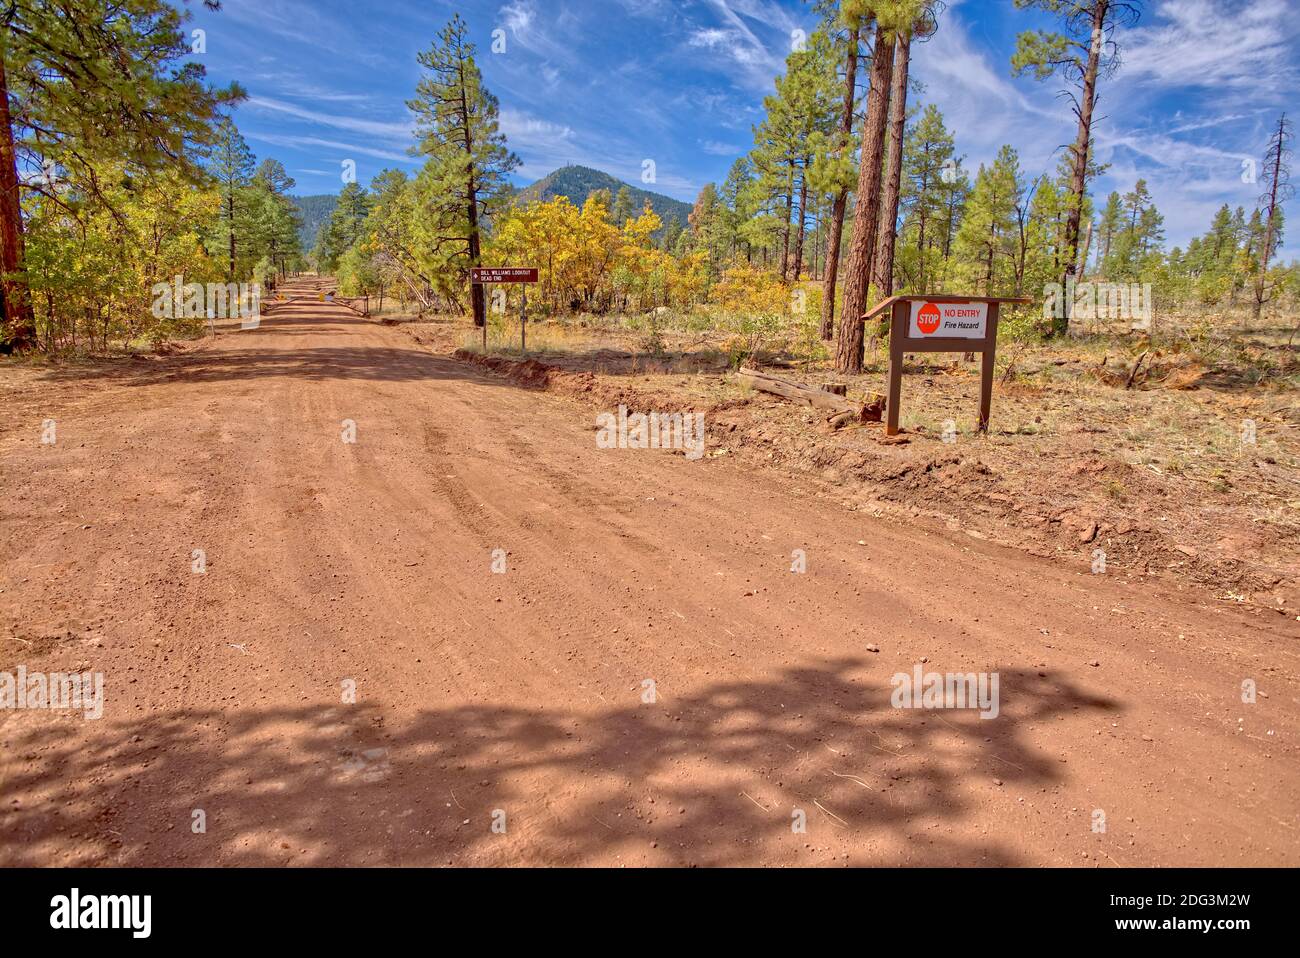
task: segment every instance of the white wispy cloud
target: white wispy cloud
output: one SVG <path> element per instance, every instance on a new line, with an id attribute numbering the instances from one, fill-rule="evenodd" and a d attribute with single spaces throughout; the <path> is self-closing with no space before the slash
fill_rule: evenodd
<path id="1" fill-rule="evenodd" d="M 341 91 L 308 80 L 296 73 L 270 71 L 249 74 L 247 86 L 254 91 L 261 87 L 269 88 L 278 96 L 302 99 L 320 103 L 365 103 L 373 101 L 373 96 L 366 93 Z"/>
<path id="2" fill-rule="evenodd" d="M 333 17 L 323 4 L 298 0 L 223 0 L 219 23 L 232 22 L 245 31 L 271 35 L 290 44 L 307 46 L 362 62 L 374 67 L 387 67 L 392 61 L 383 48 L 357 44 L 347 44 L 346 39 L 356 36 L 356 25 L 351 18 Z M 228 34 L 209 37 L 209 50 L 215 52 L 230 38 Z"/>
<path id="3" fill-rule="evenodd" d="M 305 149 L 318 149 L 328 151 L 340 160 L 363 156 L 410 164 L 418 161 L 404 153 L 308 135 L 299 135 L 251 130 L 244 133 L 248 139 L 281 146 Z"/>
<path id="4" fill-rule="evenodd" d="M 575 135 L 573 129 L 566 125 L 541 119 L 515 109 L 504 108 L 499 111 L 499 129 L 507 137 L 512 149 L 550 149 L 563 148 L 572 143 Z"/>
<path id="5" fill-rule="evenodd" d="M 674 9 L 670 0 L 619 0 L 620 6 L 632 16 L 659 18 L 668 14 Z"/>
<path id="6" fill-rule="evenodd" d="M 734 43 L 740 35 L 736 32 L 712 27 L 698 29 L 691 36 L 688 42 L 693 46 L 709 49 L 715 49 Z"/>
<path id="7" fill-rule="evenodd" d="M 301 120 L 389 140 L 394 143 L 411 143 L 414 138 L 412 121 L 389 122 L 366 119 L 340 113 L 330 113 L 313 110 L 270 97 L 252 96 L 245 103 L 245 107 L 291 116 Z"/>
<path id="8" fill-rule="evenodd" d="M 576 61 L 579 23 L 567 10 L 540 12 L 535 0 L 513 0 L 500 8 L 498 15 L 501 24 L 507 31 L 507 53 L 512 43 L 551 63 L 568 64 Z"/>
<path id="9" fill-rule="evenodd" d="M 955 134 L 959 154 L 967 153 L 972 167 L 991 159 L 1003 143 L 1015 144 L 1027 169 L 1047 168 L 1062 144 L 1073 140 L 1073 121 L 1066 108 L 1053 100 L 1054 87 L 1047 85 L 1027 87 L 1027 93 L 1012 81 L 1009 60 L 995 62 L 989 52 L 974 45 L 963 16 L 950 8 L 941 19 L 938 30 L 930 40 L 912 45 L 913 73 L 924 83 L 924 92 L 916 101 L 938 105 Z"/>
<path id="10" fill-rule="evenodd" d="M 770 91 L 774 78 L 784 71 L 785 58 L 792 49 L 792 33 L 800 27 L 781 6 L 766 0 L 707 0 L 706 8 L 714 15 L 713 23 L 693 28 L 686 39 L 688 47 L 724 55 L 739 68 L 738 78 L 742 85 L 762 91 Z M 771 36 L 766 43 L 754 30 L 757 25 Z"/>
<path id="11" fill-rule="evenodd" d="M 1122 59 L 1126 79 L 1183 88 L 1198 86 L 1265 95 L 1281 94 L 1287 77 L 1296 78 L 1294 42 L 1299 31 L 1296 4 L 1287 0 L 1166 0 L 1153 9 L 1146 23 L 1125 32 Z"/>
<path id="12" fill-rule="evenodd" d="M 700 143 L 700 148 L 707 154 L 717 156 L 738 156 L 746 151 L 746 147 L 741 146 L 734 144 L 712 140 L 705 140 Z"/>

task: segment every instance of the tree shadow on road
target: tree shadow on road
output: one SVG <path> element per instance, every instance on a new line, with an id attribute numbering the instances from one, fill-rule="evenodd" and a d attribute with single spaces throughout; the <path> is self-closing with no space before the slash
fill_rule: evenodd
<path id="1" fill-rule="evenodd" d="M 165 356 L 102 357 L 98 361 L 57 364 L 41 371 L 40 382 L 74 385 L 81 383 L 119 383 L 130 386 L 147 386 L 168 382 L 219 382 L 274 378 L 302 379 L 312 381 L 341 380 L 386 381 L 471 380 L 498 385 L 516 385 L 426 350 L 411 340 L 410 346 L 389 346 L 360 341 L 353 345 L 340 336 L 350 331 L 359 333 L 376 324 L 371 320 L 325 312 L 300 312 L 294 315 L 266 318 L 257 329 L 223 332 L 217 348 L 200 348 Z M 336 334 L 329 345 L 295 348 L 271 347 L 262 337 L 306 337 L 332 331 Z"/>
<path id="2" fill-rule="evenodd" d="M 237 865 L 619 864 L 1021 864 L 1018 850 L 977 837 L 985 806 L 1015 807 L 1013 796 L 1063 783 L 1066 765 L 1028 743 L 1027 730 L 1074 711 L 1115 712 L 1117 705 L 1082 690 L 1057 673 L 1001 672 L 1001 714 L 987 722 L 971 712 L 893 709 L 888 678 L 858 659 L 844 659 L 788 669 L 767 681 L 722 681 L 680 698 L 661 690 L 655 703 L 643 703 L 640 685 L 627 690 L 627 704 L 578 712 L 539 702 L 533 707 L 475 705 L 410 711 L 407 716 L 363 704 L 279 709 L 229 707 L 156 713 L 124 722 L 85 723 L 74 732 L 51 717 L 10 734 L 0 826 L 0 864 Z M 206 834 L 190 830 L 195 808 L 206 814 Z M 807 834 L 791 830 L 800 810 L 807 818 Z M 494 813 L 504 812 L 505 834 L 493 832 Z"/>

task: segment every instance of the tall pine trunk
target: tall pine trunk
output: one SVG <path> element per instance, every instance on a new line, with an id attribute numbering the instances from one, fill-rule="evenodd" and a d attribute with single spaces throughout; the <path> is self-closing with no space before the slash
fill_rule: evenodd
<path id="1" fill-rule="evenodd" d="M 467 197 L 467 212 L 469 228 L 468 251 L 471 267 L 481 264 L 481 244 L 478 224 L 477 197 L 477 189 L 472 171 L 468 177 Z M 486 304 L 483 284 L 471 283 L 471 307 L 474 326 L 483 328 L 486 324 Z M 466 137 L 467 143 L 470 139 L 467 127 Z"/>
<path id="2" fill-rule="evenodd" d="M 1090 131 L 1100 62 L 1104 41 L 1104 27 L 1111 0 L 1098 0 L 1093 10 L 1091 42 L 1078 109 L 1078 127 L 1073 152 L 1073 163 L 1070 187 L 1070 201 L 1067 211 L 1065 234 L 1066 255 L 1061 283 L 1063 291 L 1068 290 L 1075 279 L 1077 270 L 1081 216 L 1085 196 L 1087 167 L 1090 150 Z M 1052 330 L 1054 335 L 1065 335 L 1069 329 L 1072 296 L 1063 292 L 1064 309 L 1061 317 L 1053 319 Z"/>
<path id="3" fill-rule="evenodd" d="M 229 249 L 228 254 L 229 263 L 228 270 L 228 282 L 235 283 L 236 256 L 234 186 L 232 182 L 227 204 L 227 209 L 229 220 L 228 245 Z"/>
<path id="4" fill-rule="evenodd" d="M 481 266 L 481 244 L 478 221 L 478 199 L 473 154 L 473 140 L 471 132 L 471 121 L 467 99 L 465 70 L 462 62 L 459 70 L 460 84 L 460 111 L 464 132 L 467 178 L 466 188 L 468 232 L 468 252 L 471 268 Z M 474 327 L 486 327 L 486 309 L 485 292 L 482 284 L 471 282 L 471 307 Z"/>
<path id="5" fill-rule="evenodd" d="M 822 340 L 829 341 L 833 337 L 835 300 L 841 240 L 849 190 L 843 187 L 836 194 L 833 205 L 831 221 L 828 229 L 824 278 L 824 286 L 819 333 Z M 843 141 L 843 149 L 850 149 L 853 128 L 857 62 L 860 28 L 856 25 L 849 30 L 844 97 L 841 118 L 840 131 Z"/>
<path id="6" fill-rule="evenodd" d="M 893 293 L 893 273 L 898 212 L 900 197 L 904 130 L 906 118 L 906 101 L 910 54 L 910 33 L 901 30 L 897 39 L 891 89 L 889 123 L 889 162 L 879 222 L 877 250 L 873 276 L 882 297 Z"/>
<path id="7" fill-rule="evenodd" d="M 17 160 L 9 111 L 7 80 L 4 61 L 5 39 L 0 34 L 0 275 L 0 296 L 4 321 L 0 347 L 6 352 L 24 351 L 37 346 L 37 334 L 33 307 L 24 269 L 25 249 L 17 170 Z"/>
<path id="8" fill-rule="evenodd" d="M 928 292 L 926 272 L 926 234 L 927 218 L 924 197 L 928 196 L 929 142 L 924 145 L 925 160 L 922 164 L 922 176 L 918 195 L 922 198 L 917 205 L 918 238 L 917 247 L 919 254 L 918 279 L 918 292 Z"/>
<path id="9" fill-rule="evenodd" d="M 846 272 L 843 311 L 836 342 L 836 369 L 843 373 L 861 373 L 863 366 L 863 316 L 869 292 L 880 200 L 880 184 L 889 86 L 893 62 L 893 40 L 883 26 L 877 25 L 864 132 L 852 238 Z"/>
<path id="10" fill-rule="evenodd" d="M 1276 233 L 1276 216 L 1281 178 L 1283 174 L 1286 155 L 1287 130 L 1285 112 L 1280 119 L 1275 142 L 1271 144 L 1269 160 L 1272 170 L 1272 179 L 1269 197 L 1267 218 L 1260 261 L 1260 268 L 1256 279 L 1254 301 L 1252 305 L 1252 319 L 1257 325 L 1261 318 L 1263 305 L 1265 301 L 1266 275 Z"/>
<path id="11" fill-rule="evenodd" d="M 792 158 L 789 162 L 789 173 L 785 197 L 786 201 L 785 206 L 783 241 L 780 275 L 783 282 L 788 279 L 790 256 L 790 246 L 791 224 L 793 212 L 794 176 L 794 162 Z"/>
<path id="12" fill-rule="evenodd" d="M 1093 233 L 1093 221 L 1090 219 L 1085 232 L 1083 242 L 1080 253 L 1080 259 L 1078 271 L 1078 281 L 1081 282 L 1085 280 L 1090 248 L 1091 249 Z"/>
<path id="13" fill-rule="evenodd" d="M 806 210 L 808 189 L 806 175 L 807 159 L 801 173 L 800 180 L 799 202 L 796 217 L 796 238 L 792 281 L 798 283 L 802 274 L 806 225 Z"/>

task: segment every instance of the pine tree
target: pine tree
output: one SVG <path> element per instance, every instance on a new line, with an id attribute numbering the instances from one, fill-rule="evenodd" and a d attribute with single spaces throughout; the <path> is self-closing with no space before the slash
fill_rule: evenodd
<path id="1" fill-rule="evenodd" d="M 1263 306 L 1268 300 L 1277 281 L 1270 281 L 1268 273 L 1271 256 L 1280 244 L 1282 233 L 1282 210 L 1280 205 L 1295 194 L 1289 182 L 1292 128 L 1283 112 L 1271 137 L 1265 156 L 1264 175 L 1270 189 L 1260 197 L 1264 220 L 1264 233 L 1260 250 L 1260 263 L 1255 282 L 1252 315 L 1254 321 L 1259 322 Z"/>
<path id="2" fill-rule="evenodd" d="M 678 237 L 684 229 L 677 216 L 673 214 L 669 218 L 664 228 L 660 243 L 660 249 L 666 252 L 671 252 L 675 246 Z"/>
<path id="3" fill-rule="evenodd" d="M 726 212 L 727 255 L 729 259 L 737 254 L 741 240 L 740 230 L 742 225 L 754 215 L 755 211 L 750 202 L 752 191 L 753 173 L 751 165 L 747 157 L 740 157 L 733 164 L 720 190 L 720 196 Z"/>
<path id="4" fill-rule="evenodd" d="M 279 160 L 268 158 L 259 165 L 253 177 L 253 183 L 259 202 L 259 241 L 274 271 L 283 277 L 287 274 L 289 263 L 301 254 L 299 236 L 300 218 L 297 207 L 289 194 L 296 184 Z"/>
<path id="5" fill-rule="evenodd" d="M 1068 184 L 1044 175 L 1039 178 L 1035 187 L 1022 192 L 1015 208 L 1017 229 L 1015 280 L 1012 293 L 1018 296 L 1044 288 L 1047 284 L 1056 282 L 1061 274 L 1061 264 L 1067 250 L 1063 237 L 1064 214 L 1068 203 Z M 1080 277 L 1086 265 L 1089 237 L 1080 247 Z M 1090 210 L 1087 234 L 1091 233 Z"/>
<path id="6" fill-rule="evenodd" d="M 891 79 L 889 112 L 883 181 L 883 192 L 878 222 L 875 256 L 872 274 L 880 296 L 887 297 L 893 292 L 894 251 L 902 172 L 902 148 L 906 118 L 906 103 L 911 43 L 911 28 L 899 29 L 896 37 Z"/>
<path id="7" fill-rule="evenodd" d="M 34 175 L 20 176 L 20 168 L 34 174 L 50 168 L 97 209 L 120 207 L 125 199 L 114 187 L 130 174 L 179 170 L 192 181 L 200 175 L 193 148 L 210 142 L 218 108 L 244 96 L 237 84 L 218 91 L 205 84 L 203 67 L 184 60 L 191 51 L 182 28 L 185 15 L 162 0 L 26 0 L 0 6 L 0 277 L 5 322 L 0 350 L 25 350 L 36 345 L 35 317 L 24 265 L 25 242 L 20 189 L 54 198 L 51 190 Z M 101 175 L 111 165 L 118 173 L 112 180 Z M 22 108 L 10 114 L 10 98 Z"/>
<path id="8" fill-rule="evenodd" d="M 1213 219 L 1207 239 L 1206 248 L 1209 255 L 1207 265 L 1217 267 L 1231 260 L 1236 250 L 1231 211 L 1229 205 L 1225 203 L 1220 208 Z"/>
<path id="9" fill-rule="evenodd" d="M 884 176 L 884 189 L 879 220 L 873 276 L 881 296 L 889 296 L 893 293 L 896 232 L 901 188 L 904 134 L 907 112 L 907 95 L 913 35 L 922 38 L 932 35 L 936 27 L 930 3 L 914 0 L 910 4 L 902 0 L 895 0 L 894 16 L 902 21 L 896 36 L 890 92 L 886 170 Z"/>
<path id="10" fill-rule="evenodd" d="M 728 222 L 727 211 L 720 199 L 716 185 L 707 182 L 700 192 L 688 217 L 690 232 L 690 248 L 707 253 L 707 267 L 710 278 L 715 279 L 720 275 L 727 260 L 731 243 L 728 233 Z"/>
<path id="11" fill-rule="evenodd" d="M 342 190 L 329 220 L 318 238 L 316 256 L 321 269 L 327 272 L 335 272 L 341 259 L 365 235 L 365 224 L 371 208 L 370 198 L 363 187 L 355 182 L 349 182 Z"/>
<path id="12" fill-rule="evenodd" d="M 944 215 L 948 190 L 944 178 L 955 179 L 954 142 L 937 107 L 932 104 L 927 106 L 904 140 L 901 204 L 903 215 L 902 239 L 905 247 L 915 250 L 914 260 L 916 264 L 915 276 L 909 285 L 921 292 L 929 291 L 934 249 L 942 245 L 944 238 L 935 225 Z"/>
<path id="13" fill-rule="evenodd" d="M 224 237 L 222 244 L 228 251 L 227 282 L 235 282 L 240 278 L 237 274 L 237 236 L 249 232 L 251 214 L 250 199 L 247 193 L 255 168 L 255 157 L 230 117 L 226 116 L 221 119 L 217 129 L 217 140 L 212 149 L 208 170 L 218 185 L 221 197 L 220 231 Z"/>
<path id="14" fill-rule="evenodd" d="M 483 223 L 505 205 L 508 175 L 520 162 L 506 147 L 504 136 L 499 132 L 497 99 L 483 86 L 465 21 L 457 13 L 430 49 L 418 55 L 419 64 L 427 71 L 417 85 L 416 97 L 407 104 L 416 115 L 417 153 L 427 158 L 418 178 L 427 244 L 463 279 L 470 268 L 481 264 Z M 471 283 L 471 310 L 475 326 L 484 326 L 487 316 L 482 285 Z"/>
<path id="15" fill-rule="evenodd" d="M 1060 19 L 1063 32 L 1031 31 L 1020 34 L 1012 63 L 1016 76 L 1031 71 L 1036 79 L 1044 80 L 1055 74 L 1063 77 L 1077 122 L 1076 138 L 1066 154 L 1070 163 L 1069 202 L 1064 233 L 1065 251 L 1061 285 L 1068 288 L 1077 272 L 1079 237 L 1091 160 L 1091 131 L 1098 79 L 1118 65 L 1118 48 L 1113 36 L 1117 27 L 1137 22 L 1138 5 L 1121 0 L 1014 0 L 1017 9 L 1035 8 Z M 1070 297 L 1066 297 L 1064 314 L 1053 323 L 1053 332 L 1064 335 L 1069 325 Z"/>
<path id="16" fill-rule="evenodd" d="M 857 78 L 861 36 L 867 14 L 862 3 L 849 1 L 830 8 L 830 24 L 839 28 L 836 39 L 843 52 L 844 66 L 839 123 L 817 170 L 821 188 L 833 196 L 829 221 L 826 227 L 826 250 L 819 336 L 824 341 L 832 340 L 840 255 L 848 198 L 854 184 L 853 156 L 855 147 L 854 127 L 857 102 Z"/>
<path id="17" fill-rule="evenodd" d="M 837 371 L 844 373 L 861 373 L 863 366 L 863 316 L 868 298 L 874 257 L 888 101 L 888 87 L 891 79 L 894 45 L 892 24 L 884 20 L 877 20 L 866 118 L 864 122 L 852 238 L 847 264 L 842 315 L 836 341 L 835 363 Z"/>
<path id="18" fill-rule="evenodd" d="M 1154 265 L 1152 257 L 1158 253 L 1164 238 L 1162 216 L 1154 207 L 1152 197 L 1144 179 L 1138 178 L 1132 190 L 1121 197 L 1121 226 L 1113 242 L 1105 277 L 1112 280 L 1136 280 L 1149 273 Z"/>
<path id="19" fill-rule="evenodd" d="M 1017 153 L 1008 145 L 1004 145 L 990 167 L 980 166 L 956 236 L 956 251 L 971 279 L 985 295 L 995 295 L 1004 287 L 1006 278 L 1014 275 L 1014 256 L 1016 252 L 1016 207 L 1023 191 L 1019 178 Z"/>
<path id="20" fill-rule="evenodd" d="M 818 30 L 809 37 L 804 47 L 788 54 L 785 73 L 776 79 L 776 92 L 764 99 L 765 119 L 755 130 L 755 146 L 749 159 L 757 175 L 757 187 L 763 191 L 762 213 L 776 218 L 780 225 L 781 250 L 780 277 L 797 279 L 802 272 L 807 218 L 811 193 L 810 173 L 817 151 L 825 149 L 836 115 L 833 45 L 824 31 Z"/>
<path id="21" fill-rule="evenodd" d="M 613 204 L 610 219 L 613 224 L 621 228 L 633 216 L 633 202 L 630 190 L 625 184 L 619 190 Z"/>
<path id="22" fill-rule="evenodd" d="M 1099 264 L 1103 277 L 1109 277 L 1111 270 L 1111 259 L 1113 246 L 1122 226 L 1123 218 L 1122 200 L 1118 192 L 1114 191 L 1107 197 L 1107 202 L 1100 215 L 1098 228 L 1099 242 Z"/>

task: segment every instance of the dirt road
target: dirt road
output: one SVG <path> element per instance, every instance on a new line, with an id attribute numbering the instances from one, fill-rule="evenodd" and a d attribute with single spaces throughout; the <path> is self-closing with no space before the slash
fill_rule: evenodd
<path id="1" fill-rule="evenodd" d="M 33 709 L 0 711 L 0 864 L 1074 864 L 1300 864 L 1298 623 L 1185 591 L 1034 559 L 958 535 L 922 531 L 852 513 L 788 479 L 662 451 L 597 449 L 591 411 L 422 350 L 403 334 L 331 304 L 301 303 L 165 361 L 59 374 L 11 395 L 0 450 L 4 492 L 0 563 L 0 670 L 100 670 L 106 686 L 102 719 Z M 893 708 L 891 675 L 923 671 L 998 673 L 1000 713 Z M 1262 693 L 1253 705 L 1241 701 L 1245 679 Z M 807 572 L 791 572 L 794 550 L 805 550 Z M 41 443 L 44 419 L 57 425 L 55 443 Z M 504 573 L 493 572 L 495 549 L 507 550 Z"/>

